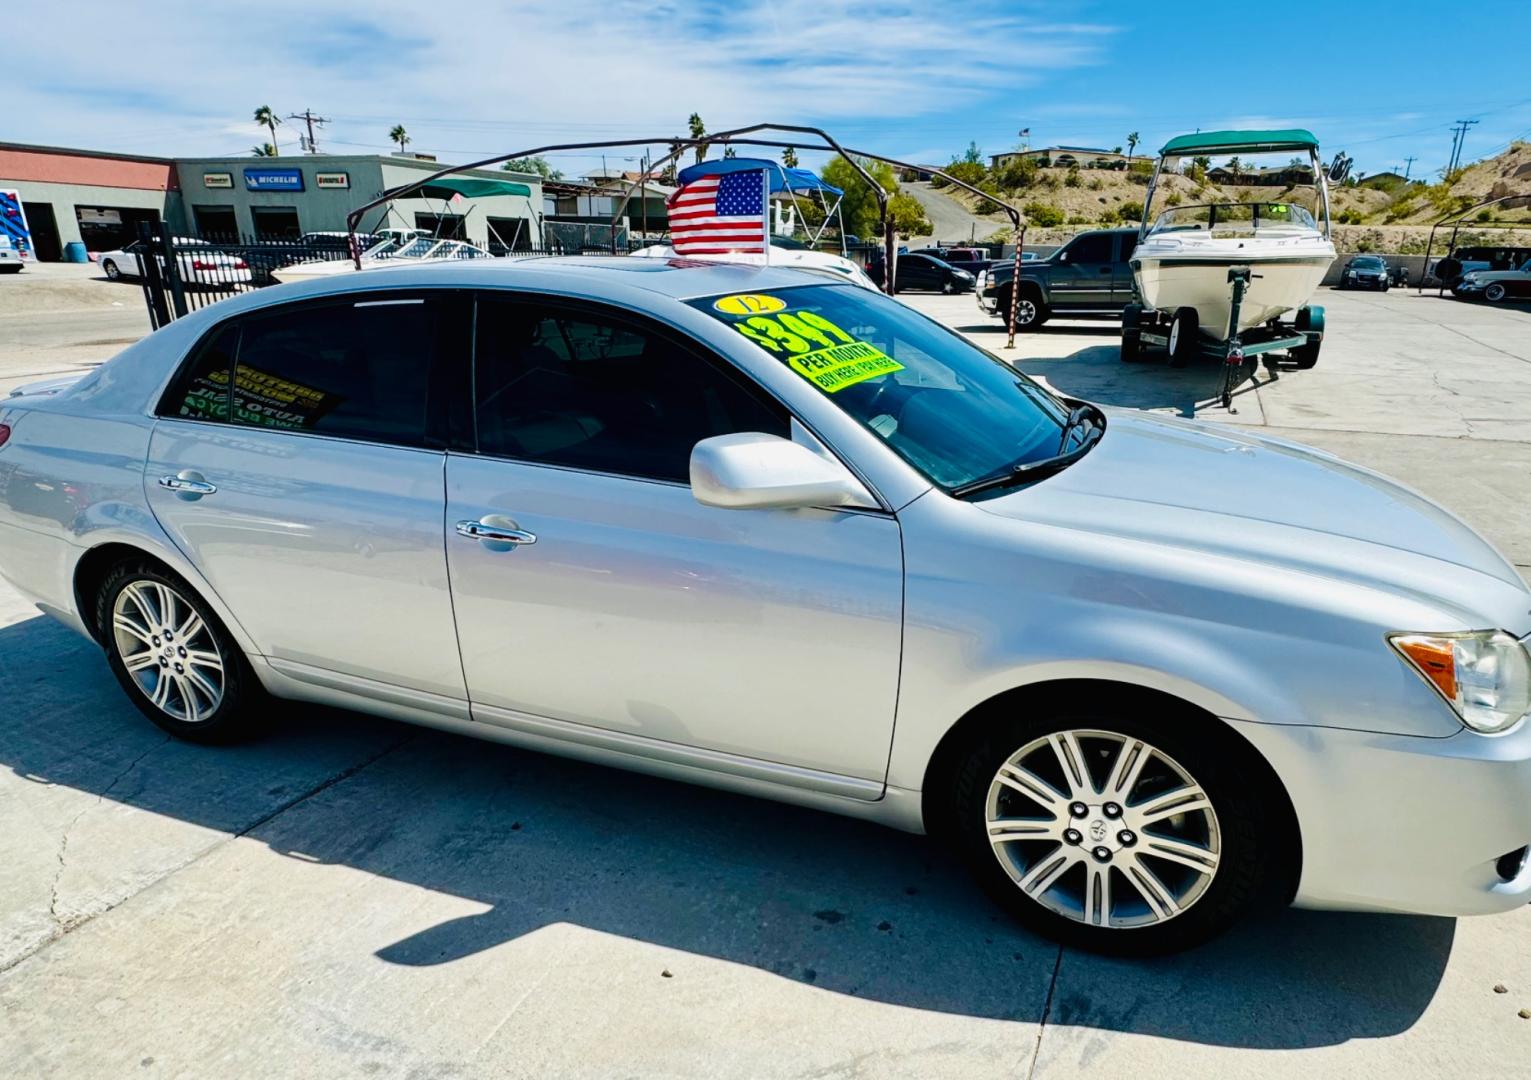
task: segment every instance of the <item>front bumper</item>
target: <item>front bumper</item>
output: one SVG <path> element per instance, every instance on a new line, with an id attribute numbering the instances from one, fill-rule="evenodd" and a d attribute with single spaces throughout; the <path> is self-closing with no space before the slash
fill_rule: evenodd
<path id="1" fill-rule="evenodd" d="M 1531 720 L 1504 736 L 1483 736 L 1466 730 L 1447 738 L 1425 738 L 1336 729 L 1228 721 L 1269 760 L 1285 786 L 1297 813 L 1302 845 L 1302 869 L 1294 903 L 1302 907 L 1460 916 L 1503 912 L 1531 903 L 1531 863 L 1523 864 L 1508 882 L 1501 877 L 1501 858 L 1531 843 Z"/>
<path id="2" fill-rule="evenodd" d="M 998 307 L 997 297 L 992 294 L 986 294 L 983 289 L 975 289 L 974 294 L 977 305 L 980 310 L 988 314 L 996 314 Z"/>

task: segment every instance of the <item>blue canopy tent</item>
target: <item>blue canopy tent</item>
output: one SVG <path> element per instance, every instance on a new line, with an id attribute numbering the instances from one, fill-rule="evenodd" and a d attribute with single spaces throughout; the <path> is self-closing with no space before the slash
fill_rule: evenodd
<path id="1" fill-rule="evenodd" d="M 828 184 L 811 171 L 801 168 L 787 167 L 768 159 L 753 159 L 736 157 L 698 163 L 681 170 L 677 174 L 678 184 L 685 185 L 703 177 L 727 175 L 735 172 L 767 170 L 770 180 L 772 193 L 803 191 L 821 191 L 838 197 L 843 195 L 843 190 Z"/>
<path id="2" fill-rule="evenodd" d="M 769 181 L 771 195 L 784 194 L 792 199 L 796 209 L 796 197 L 799 192 L 817 193 L 826 213 L 817 233 L 811 236 L 811 243 L 816 244 L 838 209 L 844 190 L 827 183 L 810 170 L 785 166 L 773 160 L 734 157 L 701 162 L 681 170 L 677 174 L 677 183 L 683 186 L 704 177 L 728 175 L 733 173 L 765 170 Z M 841 254 L 845 254 L 843 227 L 841 233 Z M 832 196 L 835 202 L 831 206 L 826 196 Z"/>

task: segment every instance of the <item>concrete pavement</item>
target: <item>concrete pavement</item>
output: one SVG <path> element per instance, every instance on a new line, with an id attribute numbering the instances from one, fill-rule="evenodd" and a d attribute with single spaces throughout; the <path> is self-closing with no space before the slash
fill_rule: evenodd
<path id="1" fill-rule="evenodd" d="M 0 1076 L 246 1076 L 1244 1077 L 1526 1075 L 1531 1031 L 1531 909 L 1479 921 L 1279 912 L 1187 956 L 1149 963 L 1110 962 L 1036 940 L 1003 918 L 929 841 L 841 819 L 326 710 L 274 706 L 272 736 L 243 747 L 210 750 L 167 740 L 127 703 L 94 648 L 0 589 Z M 1335 334 L 1314 372 L 1289 372 L 1240 396 L 1236 421 L 1312 442 L 1397 474 L 1460 511 L 1526 565 L 1531 565 L 1525 381 L 1531 315 L 1400 297 L 1341 297 L 1326 299 Z M 1109 331 L 1080 324 L 1023 337 L 1017 362 L 1063 389 L 1104 401 L 1185 412 L 1210 393 L 1213 371 L 1120 364 Z M 63 355 L 78 364 L 113 351 L 96 325 L 67 330 L 0 314 L 0 387 Z M 998 330 L 963 297 L 910 299 L 993 347 Z M 1421 434 L 1433 409 L 1457 427 Z"/>

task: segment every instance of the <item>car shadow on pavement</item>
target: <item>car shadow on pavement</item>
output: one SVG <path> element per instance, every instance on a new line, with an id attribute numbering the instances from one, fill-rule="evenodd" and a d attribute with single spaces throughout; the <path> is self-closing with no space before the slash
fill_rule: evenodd
<path id="1" fill-rule="evenodd" d="M 486 909 L 408 934 L 375 951 L 381 962 L 410 967 L 450 964 L 555 924 L 569 924 L 755 968 L 827 991 L 900 1006 L 985 1018 L 1072 1024 L 1218 1045 L 1296 1049 L 1395 1034 L 1410 1028 L 1431 1002 L 1451 952 L 1455 922 L 1445 919 L 1283 912 L 1264 915 L 1209 946 L 1178 958 L 1130 963 L 1063 950 L 1020 929 L 987 900 L 954 861 L 931 841 L 848 819 L 324 709 L 277 705 L 271 734 L 248 745 L 218 749 L 168 741 L 123 698 L 95 647 L 47 619 L 36 618 L 0 629 L 0 761 L 28 781 L 71 787 L 123 805 L 249 838 L 301 863 L 339 865 L 476 902 Z M 300 763 L 325 762 L 294 787 L 282 782 Z M 24 812 L 14 799 L 0 814 Z"/>

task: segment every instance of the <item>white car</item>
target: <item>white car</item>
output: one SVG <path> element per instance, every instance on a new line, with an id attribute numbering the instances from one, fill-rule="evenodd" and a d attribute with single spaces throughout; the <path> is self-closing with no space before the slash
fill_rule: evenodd
<path id="1" fill-rule="evenodd" d="M 0 273 L 18 273 L 23 267 L 23 261 L 20 253 L 15 247 L 9 236 L 0 235 Z"/>
<path id="2" fill-rule="evenodd" d="M 252 274 L 247 262 L 239 255 L 219 251 L 205 240 L 177 237 L 173 242 L 177 250 L 177 262 L 183 282 L 218 288 L 251 283 Z M 108 280 L 117 281 L 125 277 L 142 277 L 144 273 L 143 241 L 134 241 L 123 248 L 100 253 L 98 262 Z M 164 256 L 159 256 L 162 271 L 164 267 Z"/>
<path id="3" fill-rule="evenodd" d="M 757 253 L 704 254 L 680 256 L 670 244 L 655 244 L 631 253 L 633 257 L 674 259 L 681 258 L 712 262 L 726 262 L 762 266 L 766 264 L 825 274 L 837 279 L 845 279 L 860 287 L 876 292 L 881 290 L 861 267 L 849 259 L 829 253 L 807 249 L 772 247 L 768 257 Z"/>

